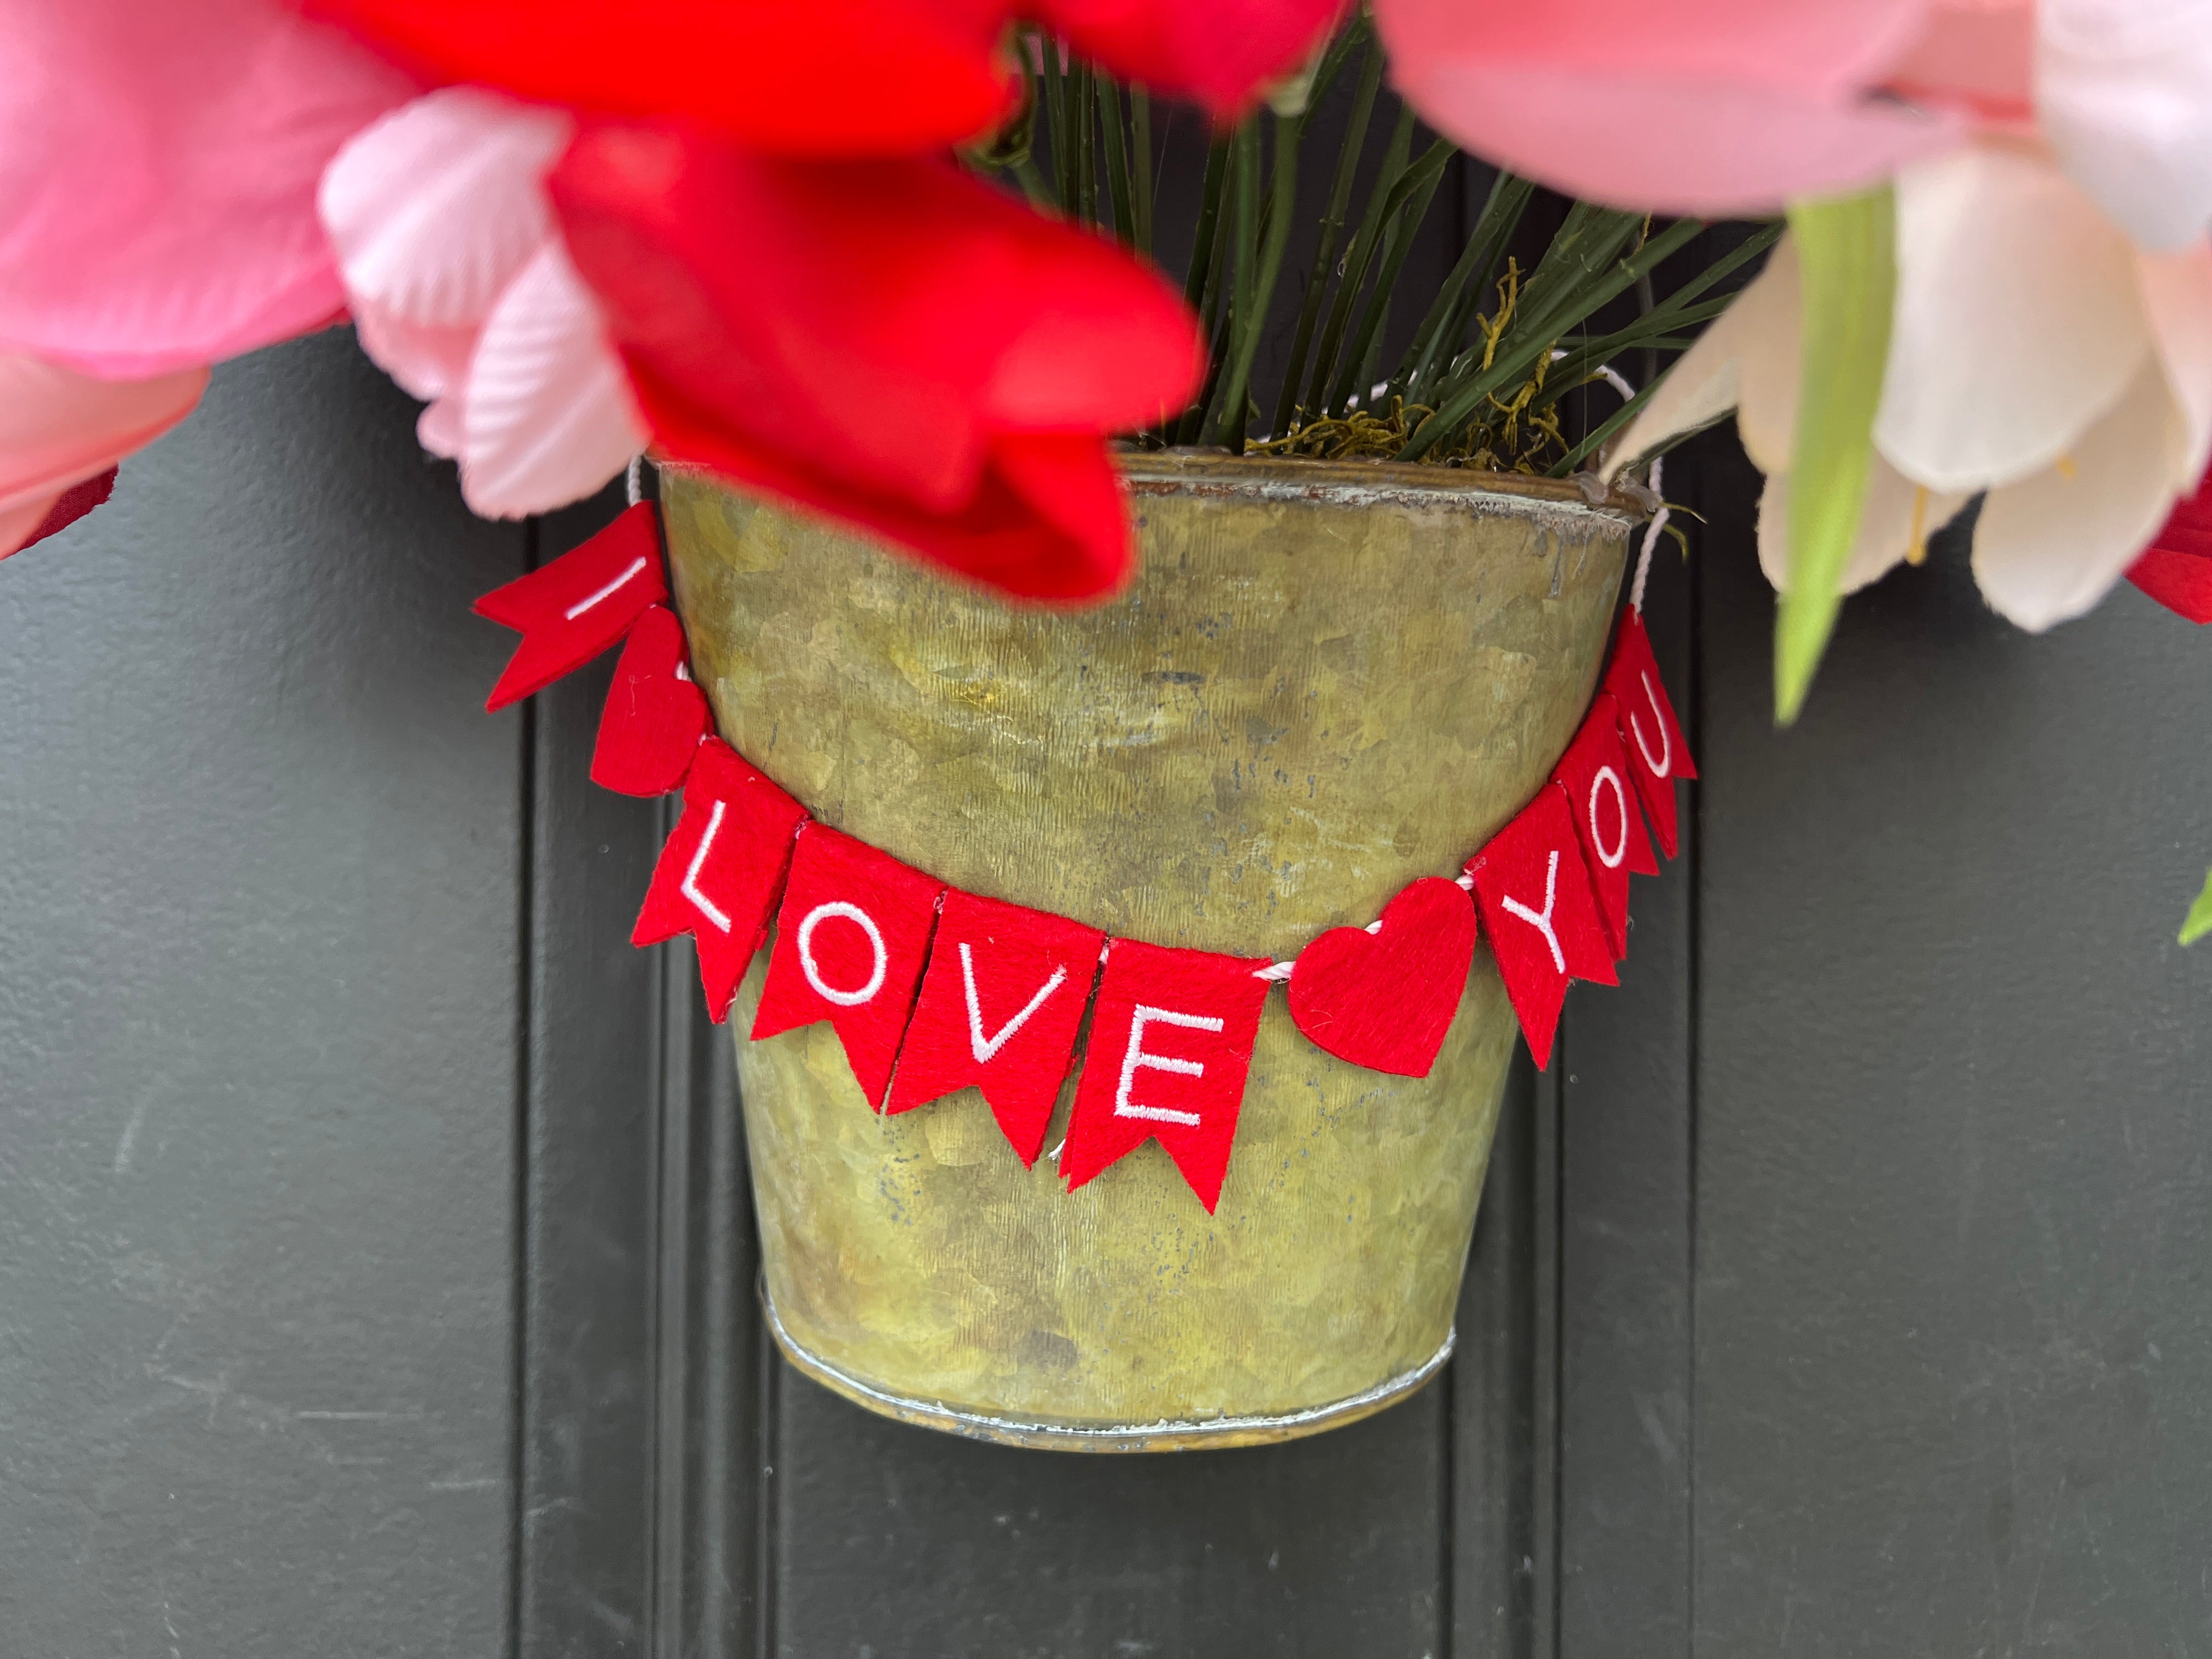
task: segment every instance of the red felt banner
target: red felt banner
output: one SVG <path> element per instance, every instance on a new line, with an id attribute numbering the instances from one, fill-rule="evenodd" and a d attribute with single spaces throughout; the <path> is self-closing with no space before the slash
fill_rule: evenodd
<path id="1" fill-rule="evenodd" d="M 1567 986 L 1572 978 L 1613 985 L 1618 982 L 1605 932 L 1586 874 L 1567 796 L 1557 785 L 1547 782 L 1534 799 L 1468 864 L 1480 915 L 1511 1002 L 1538 1067 L 1546 1068 Z"/>
<path id="2" fill-rule="evenodd" d="M 643 611 L 629 631 L 603 708 L 590 773 L 592 781 L 612 792 L 654 798 L 679 787 L 712 723 L 706 697 L 690 676 L 684 629 L 672 611 L 656 605 Z"/>
<path id="3" fill-rule="evenodd" d="M 757 1042 L 821 1020 L 831 1023 L 870 1108 L 881 1109 L 928 954 L 937 903 L 945 884 L 841 832 L 810 822 L 800 833 L 778 916 L 776 940 L 750 1037 Z"/>
<path id="4" fill-rule="evenodd" d="M 1620 732 L 1635 779 L 1662 851 L 1671 859 L 1678 851 L 1675 779 L 1693 779 L 1698 775 L 1689 749 L 1666 692 L 1640 616 L 1632 609 L 1625 613 L 1603 687 L 1618 702 L 1621 714 Z"/>
<path id="5" fill-rule="evenodd" d="M 1552 775 L 1567 796 L 1594 894 L 1615 962 L 1626 957 L 1630 874 L 1659 872 L 1630 777 L 1630 765 L 1620 735 L 1618 707 L 1610 694 L 1600 693 L 1581 729 Z"/>
<path id="6" fill-rule="evenodd" d="M 738 986 L 763 939 L 792 855 L 794 836 L 808 816 L 797 802 L 718 739 L 700 745 L 684 787 L 683 815 L 661 854 L 631 939 L 636 945 L 648 945 L 688 933 L 695 937 L 708 1012 L 717 1024 L 724 1021 Z"/>
<path id="7" fill-rule="evenodd" d="M 1218 1205 L 1268 982 L 1255 976 L 1268 959 L 1241 959 L 1116 939 L 1109 947 L 1060 1170 L 1072 1189 L 1082 1186 L 1147 1139 L 1157 1137 L 1210 1214 Z"/>
<path id="8" fill-rule="evenodd" d="M 661 563 L 657 521 L 652 504 L 640 502 L 580 546 L 545 566 L 481 597 L 473 607 L 477 614 L 521 632 L 524 636 L 487 700 L 487 710 L 495 710 L 532 695 L 597 656 L 619 641 L 647 607 L 666 602 L 668 595 Z"/>
<path id="9" fill-rule="evenodd" d="M 980 1088 L 1000 1126 L 1025 1167 L 1035 1164 L 1070 1064 L 1106 935 L 1073 921 L 953 890 L 945 893 L 919 997 L 902 1047 L 884 1111 L 902 1113 L 971 1085 Z"/>
<path id="10" fill-rule="evenodd" d="M 1300 1030 L 1317 1046 L 1354 1064 L 1393 1074 L 1426 1077 L 1461 1002 L 1477 938 L 1477 915 L 1469 894 L 1452 880 L 1426 877 L 1412 884 L 1386 905 L 1374 930 L 1343 927 L 1324 933 L 1299 952 L 1288 988 L 1289 1010 Z"/>

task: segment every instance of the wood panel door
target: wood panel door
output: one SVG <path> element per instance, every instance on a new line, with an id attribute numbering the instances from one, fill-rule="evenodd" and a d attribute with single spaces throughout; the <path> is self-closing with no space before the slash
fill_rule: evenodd
<path id="1" fill-rule="evenodd" d="M 2207 1579 L 2212 1091 L 2203 1061 L 2212 957 L 2170 944 L 2212 841 L 2212 642 L 2129 592 L 2045 640 L 2018 635 L 1981 608 L 1955 548 L 1854 600 L 1802 726 L 1778 734 L 1767 720 L 1771 604 L 1750 556 L 1755 480 L 1728 439 L 1701 440 L 1674 483 L 1708 519 L 1694 562 L 1656 572 L 1650 615 L 1703 764 L 1683 857 L 1640 890 L 1622 988 L 1576 992 L 1551 1073 L 1516 1075 L 1446 1376 L 1376 1419 L 1282 1448 L 1121 1460 L 1008 1450 L 883 1422 L 797 1378 L 763 1340 L 728 1036 L 705 1025 L 684 951 L 632 951 L 627 929 L 664 826 L 659 809 L 591 789 L 585 775 L 605 665 L 499 717 L 480 711 L 508 637 L 467 615 L 472 596 L 580 539 L 613 502 L 526 526 L 477 524 L 411 442 L 411 408 L 332 336 L 225 368 L 203 414 L 127 471 L 115 504 L 0 574 L 0 1652 L 160 1659 L 381 1656 L 1405 1656 L 2189 1654 L 2212 1644 Z"/>

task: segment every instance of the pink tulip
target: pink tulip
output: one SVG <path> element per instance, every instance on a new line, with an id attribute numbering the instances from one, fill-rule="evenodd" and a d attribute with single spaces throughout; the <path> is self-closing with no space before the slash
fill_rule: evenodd
<path id="1" fill-rule="evenodd" d="M 1566 191 L 1625 207 L 1682 214 L 1718 215 L 1770 210 L 1796 196 L 1840 191 L 1876 182 L 1905 161 L 1957 143 L 1962 123 L 1948 110 L 1916 108 L 1875 94 L 1930 29 L 1929 0 L 1374 0 L 1398 88 L 1431 125 L 1479 155 Z"/>
<path id="2" fill-rule="evenodd" d="M 404 76 L 327 27 L 306 21 L 272 0 L 0 0 L 0 345 L 97 374 L 125 379 L 161 375 L 253 349 L 331 321 L 344 303 L 333 261 L 315 214 L 315 185 L 326 161 L 350 134 L 410 94 Z"/>
<path id="3" fill-rule="evenodd" d="M 100 380 L 21 355 L 0 356 L 0 558 L 28 544 L 66 491 L 99 475 L 178 422 L 195 406 L 209 379 L 204 367 L 136 381 Z"/>

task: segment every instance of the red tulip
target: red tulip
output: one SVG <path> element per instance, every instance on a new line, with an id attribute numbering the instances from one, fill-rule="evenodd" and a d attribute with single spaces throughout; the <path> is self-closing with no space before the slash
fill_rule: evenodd
<path id="1" fill-rule="evenodd" d="M 792 155 L 841 156 L 888 154 L 945 146 L 989 130 L 1011 112 L 1018 94 L 1006 37 L 1018 18 L 1032 19 L 1112 70 L 1169 94 L 1192 97 L 1223 117 L 1242 112 L 1266 82 L 1295 70 L 1344 7 L 1346 0 L 866 0 L 830 9 L 811 0 L 659 0 L 620 7 L 598 0 L 299 0 L 308 10 L 343 24 L 431 79 L 472 82 L 591 113 L 631 118 L 674 118 L 712 127 L 757 149 Z"/>
<path id="2" fill-rule="evenodd" d="M 1011 108 L 1016 91 L 988 6 L 933 0 L 875 0 L 831 8 L 807 0 L 655 0 L 619 6 L 599 0 L 300 0 L 307 10 L 343 25 L 431 79 L 490 86 L 527 99 L 620 118 L 681 117 L 714 127 L 757 148 L 799 155 L 870 155 L 951 144 L 994 126 Z"/>
<path id="3" fill-rule="evenodd" d="M 1193 100 L 1224 119 L 1241 115 L 1267 84 L 1297 70 L 1348 8 L 1346 0 L 1032 0 L 1022 9 L 1048 31 L 1063 37 L 1076 53 L 1101 64 L 1125 80 Z"/>
<path id="4" fill-rule="evenodd" d="M 2148 549 L 2127 572 L 2128 580 L 2161 605 L 2198 624 L 2212 623 L 2212 471 L 2209 471 L 2195 495 L 2179 502 Z"/>
<path id="5" fill-rule="evenodd" d="M 880 532 L 963 574 L 1029 597 L 1073 600 L 1112 591 L 1129 569 L 1127 518 L 1103 446 L 1104 434 L 1146 424 L 1188 400 L 1202 374 L 1203 347 L 1191 318 L 1163 281 L 1103 238 L 1040 217 L 938 157 L 829 162 L 783 161 L 662 128 L 587 125 L 548 182 L 574 263 L 599 296 L 646 416 L 665 452 Z"/>

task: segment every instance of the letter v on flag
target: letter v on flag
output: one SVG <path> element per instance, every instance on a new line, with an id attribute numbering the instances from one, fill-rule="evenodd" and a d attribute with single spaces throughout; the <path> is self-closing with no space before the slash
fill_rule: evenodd
<path id="1" fill-rule="evenodd" d="M 1082 1186 L 1147 1139 L 1157 1138 L 1210 1214 L 1217 1208 L 1268 984 L 1255 975 L 1270 963 L 1115 939 L 1109 947 L 1060 1170 L 1072 1189 Z"/>
<path id="2" fill-rule="evenodd" d="M 791 860 L 794 837 L 808 815 L 798 803 L 718 738 L 700 744 L 684 789 L 682 816 L 661 853 L 631 939 L 635 945 L 651 945 L 687 932 L 695 936 L 708 1015 L 717 1024 L 724 1021 L 740 981 L 763 938 Z"/>
<path id="3" fill-rule="evenodd" d="M 902 1113 L 972 1085 L 980 1089 L 1006 1137 L 1026 1167 L 1037 1158 L 1067 1072 L 1106 937 L 1103 933 L 1064 918 L 951 890 L 945 895 L 921 992 L 901 1052 L 884 1111 Z"/>

